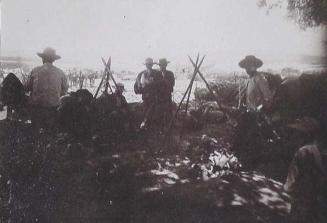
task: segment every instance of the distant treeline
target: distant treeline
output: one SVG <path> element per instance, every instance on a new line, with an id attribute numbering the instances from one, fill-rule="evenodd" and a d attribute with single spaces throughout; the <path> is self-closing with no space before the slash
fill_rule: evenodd
<path id="1" fill-rule="evenodd" d="M 24 72 L 28 72 L 30 69 L 30 67 L 26 64 L 21 62 L 7 61 L 1 61 L 1 68 L 4 69 L 10 69 L 8 70 L 16 69 L 20 69 L 24 71 Z"/>

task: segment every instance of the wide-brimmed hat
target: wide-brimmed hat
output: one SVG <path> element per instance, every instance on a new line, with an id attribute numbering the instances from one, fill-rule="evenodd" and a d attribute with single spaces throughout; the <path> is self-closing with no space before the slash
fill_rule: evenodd
<path id="1" fill-rule="evenodd" d="M 171 62 L 166 60 L 168 59 L 164 58 L 161 58 L 160 60 L 159 58 L 158 65 L 166 65 Z"/>
<path id="2" fill-rule="evenodd" d="M 246 69 L 246 68 L 254 66 L 254 67 L 258 68 L 262 66 L 263 64 L 262 60 L 259 59 L 252 55 L 249 55 L 244 58 L 244 59 L 239 62 L 239 66 L 242 68 Z"/>
<path id="3" fill-rule="evenodd" d="M 125 88 L 123 83 L 117 83 L 116 86 L 114 86 L 115 89 L 119 89 L 118 88 L 122 89 L 122 91 L 125 91 Z"/>
<path id="4" fill-rule="evenodd" d="M 302 132 L 310 134 L 315 134 L 319 132 L 320 131 L 320 127 L 319 123 L 315 118 L 309 117 L 305 116 L 307 117 L 299 118 L 301 119 L 296 119 L 295 122 L 288 125 L 287 125 L 288 127 L 299 131 Z"/>
<path id="5" fill-rule="evenodd" d="M 53 48 L 47 47 L 47 49 L 46 47 L 42 53 L 37 53 L 37 55 L 44 59 L 52 60 L 54 60 L 52 61 L 57 60 L 61 58 L 61 56 L 57 55 L 55 50 Z"/>
<path id="6" fill-rule="evenodd" d="M 152 58 L 146 58 L 145 61 L 144 65 L 148 64 L 152 64 L 153 66 L 154 62 Z"/>

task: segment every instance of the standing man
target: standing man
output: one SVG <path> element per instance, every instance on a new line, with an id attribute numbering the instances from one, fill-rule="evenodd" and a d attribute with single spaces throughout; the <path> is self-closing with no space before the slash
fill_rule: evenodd
<path id="1" fill-rule="evenodd" d="M 163 128 L 167 128 L 169 124 L 172 117 L 172 95 L 175 83 L 175 78 L 173 72 L 166 69 L 169 62 L 166 58 L 161 58 L 163 59 L 159 59 L 159 61 L 158 66 L 159 64 L 161 74 L 163 78 L 163 83 L 161 95 L 160 99 L 160 103 L 162 108 L 163 118 Z"/>
<path id="2" fill-rule="evenodd" d="M 152 68 L 154 63 L 152 58 L 147 58 L 145 61 L 146 70 L 145 70 L 138 74 L 136 81 L 134 85 L 134 90 L 136 94 L 142 94 L 142 97 L 144 109 L 144 118 L 140 126 L 141 129 L 145 129 L 148 125 L 148 121 L 153 121 L 153 124 L 157 124 L 156 116 L 155 112 L 157 109 L 159 97 L 159 88 L 162 80 L 162 76 L 159 71 Z"/>
<path id="3" fill-rule="evenodd" d="M 31 72 L 31 74 L 27 83 L 27 91 L 31 92 L 30 98 L 31 112 L 31 120 L 33 125 L 38 129 L 42 128 L 49 129 L 53 127 L 54 122 L 56 113 L 56 109 L 60 103 L 60 97 L 66 93 L 68 89 L 68 85 L 66 77 L 63 71 L 53 65 L 53 62 L 61 58 L 54 49 L 48 47 L 41 53 L 36 54 L 42 58 L 43 65 L 35 68 Z"/>
<path id="4" fill-rule="evenodd" d="M 262 138 L 264 134 L 269 134 L 268 130 L 272 131 L 268 126 L 268 119 L 265 112 L 270 110 L 274 93 L 270 89 L 269 84 L 263 73 L 256 71 L 264 64 L 261 60 L 252 55 L 249 55 L 239 62 L 239 66 L 245 70 L 249 77 L 245 91 L 245 99 L 246 111 L 240 117 L 238 121 L 238 125 L 235 131 L 233 149 L 238 155 L 243 162 L 245 167 L 248 165 L 248 168 L 255 168 L 261 161 L 260 153 L 253 148 L 262 148 Z M 251 163 L 248 159 L 251 158 Z"/>

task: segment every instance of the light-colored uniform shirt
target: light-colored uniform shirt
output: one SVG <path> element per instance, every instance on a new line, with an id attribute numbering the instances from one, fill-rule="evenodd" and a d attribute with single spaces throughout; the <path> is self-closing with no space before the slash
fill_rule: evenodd
<path id="1" fill-rule="evenodd" d="M 269 85 L 267 80 L 263 75 L 263 74 L 258 73 L 249 79 L 247 84 L 246 95 L 246 101 L 247 109 L 250 111 L 258 111 L 258 108 L 260 105 L 265 106 L 270 105 L 272 101 L 273 95 L 272 91 L 270 90 Z"/>
<path id="2" fill-rule="evenodd" d="M 43 107 L 57 107 L 60 103 L 60 96 L 64 95 L 68 91 L 68 86 L 66 77 L 63 71 L 50 63 L 46 63 L 41 66 L 34 68 L 31 72 L 31 74 L 27 83 L 27 90 L 31 91 L 30 103 L 33 105 Z"/>

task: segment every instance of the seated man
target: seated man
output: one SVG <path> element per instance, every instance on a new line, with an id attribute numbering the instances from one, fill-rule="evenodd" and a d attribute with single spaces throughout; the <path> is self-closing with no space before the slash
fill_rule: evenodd
<path id="1" fill-rule="evenodd" d="M 123 94 L 123 93 L 125 90 L 124 85 L 121 83 L 117 83 L 116 89 L 114 93 L 113 94 L 115 101 L 115 110 L 122 111 L 120 112 L 127 113 L 128 111 L 128 105 L 126 99 Z"/>
<path id="2" fill-rule="evenodd" d="M 305 117 L 297 120 L 292 124 L 288 126 L 293 129 L 294 129 L 297 134 L 297 138 L 301 147 L 297 150 L 289 167 L 288 174 L 284 188 L 292 196 L 291 209 L 291 222 L 318 222 L 318 218 L 322 217 L 319 212 L 320 208 L 318 202 L 318 195 L 322 200 L 323 188 L 325 197 L 326 195 L 326 161 L 324 161 L 323 156 L 326 152 L 322 143 L 321 133 L 319 124 L 314 118 Z M 326 204 L 326 196 L 325 198 L 324 197 Z"/>
<path id="3" fill-rule="evenodd" d="M 112 119 L 112 125 L 119 134 L 122 134 L 130 130 L 130 120 L 129 122 L 130 117 L 130 113 L 126 99 L 123 94 L 125 90 L 124 85 L 121 83 L 117 83 L 116 89 L 115 92 L 109 97 L 112 97 L 113 105 L 113 110 L 110 114 L 110 118 Z"/>
<path id="4" fill-rule="evenodd" d="M 93 121 L 92 117 L 93 113 L 92 105 L 93 99 L 93 95 L 86 89 L 80 89 L 75 92 L 72 92 L 68 95 L 61 97 L 60 105 L 57 110 L 57 115 L 56 124 L 60 131 L 67 132 L 73 134 L 74 136 L 86 138 L 86 137 L 90 136 L 91 129 Z"/>

